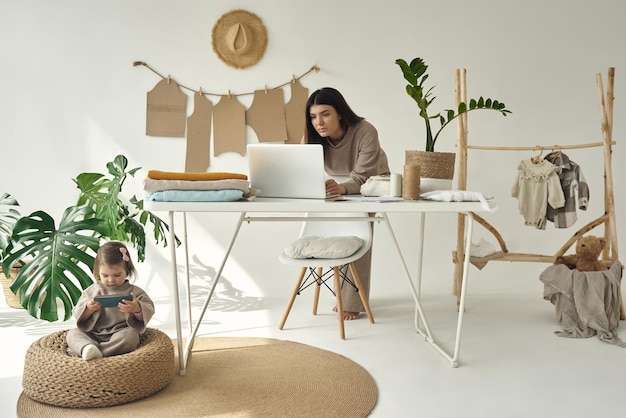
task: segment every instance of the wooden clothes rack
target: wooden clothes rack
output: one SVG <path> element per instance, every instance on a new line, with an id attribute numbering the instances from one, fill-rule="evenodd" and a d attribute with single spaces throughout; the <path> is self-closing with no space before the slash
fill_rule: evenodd
<path id="1" fill-rule="evenodd" d="M 612 155 L 612 145 L 616 145 L 612 138 L 614 90 L 614 77 L 615 69 L 611 66 L 608 70 L 608 84 L 605 96 L 601 73 L 596 75 L 597 85 L 600 105 L 602 142 L 573 145 L 562 145 L 523 147 L 477 146 L 468 144 L 467 123 L 467 112 L 458 117 L 457 125 L 458 139 L 457 145 L 458 163 L 458 190 L 467 190 L 468 149 L 501 151 L 532 150 L 543 152 L 544 149 L 575 149 L 595 147 L 603 147 L 604 165 L 604 213 L 575 232 L 569 240 L 553 255 L 513 252 L 509 251 L 503 237 L 494 226 L 477 214 L 473 213 L 474 219 L 494 236 L 500 246 L 500 250 L 491 255 L 483 257 L 470 256 L 470 262 L 481 270 L 489 261 L 530 262 L 541 262 L 552 263 L 560 256 L 564 255 L 568 250 L 581 236 L 595 228 L 604 225 L 604 236 L 608 244 L 601 256 L 602 260 L 618 261 L 618 246 L 615 219 L 614 193 L 611 161 Z M 454 271 L 454 293 L 457 297 L 457 304 L 459 298 L 462 281 L 462 269 L 464 257 L 465 216 L 458 216 L 457 247 L 453 253 Z M 465 69 L 457 69 L 456 74 L 456 103 L 467 102 L 466 93 L 466 74 Z"/>

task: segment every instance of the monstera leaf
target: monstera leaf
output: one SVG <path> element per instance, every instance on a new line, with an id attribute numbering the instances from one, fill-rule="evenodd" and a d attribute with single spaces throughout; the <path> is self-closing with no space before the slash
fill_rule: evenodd
<path id="1" fill-rule="evenodd" d="M 127 169 L 128 161 L 126 157 L 118 154 L 113 161 L 106 164 L 110 178 L 100 173 L 80 173 L 74 181 L 81 192 L 77 205 L 85 204 L 93 209 L 92 214 L 87 216 L 104 220 L 108 229 L 107 238 L 131 243 L 137 250 L 137 260 L 142 263 L 145 259 L 146 237 L 145 227 L 148 221 L 153 224 L 153 235 L 156 242 L 167 246 L 166 235 L 169 226 L 157 216 L 143 209 L 143 201 L 133 196 L 129 199 L 129 204 L 125 203 L 120 196 L 123 185 L 128 176 L 134 177 L 139 168 Z"/>
<path id="2" fill-rule="evenodd" d="M 52 322 L 58 320 L 58 303 L 63 304 L 64 320 L 71 318 L 71 311 L 84 289 L 93 283 L 91 272 L 93 268 L 94 255 L 100 245 L 99 237 L 107 233 L 106 223 L 100 218 L 91 218 L 94 210 L 86 205 L 69 207 L 65 211 L 57 229 L 53 217 L 42 211 L 37 211 L 28 216 L 18 219 L 13 228 L 12 235 L 13 246 L 6 253 L 1 266 L 6 272 L 14 262 L 23 260 L 27 262 L 14 279 L 10 287 L 12 291 L 20 296 L 20 302 L 31 316 Z"/>
<path id="3" fill-rule="evenodd" d="M 17 200 L 7 193 L 3 193 L 0 197 L 0 261 L 2 258 L 2 254 L 10 246 L 10 239 L 14 225 L 21 215 L 15 207 L 19 206 Z"/>

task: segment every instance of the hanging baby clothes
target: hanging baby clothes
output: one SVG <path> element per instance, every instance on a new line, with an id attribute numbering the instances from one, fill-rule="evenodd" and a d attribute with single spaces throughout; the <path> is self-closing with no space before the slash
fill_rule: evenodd
<path id="1" fill-rule="evenodd" d="M 577 221 L 577 202 L 579 209 L 586 210 L 588 205 L 589 195 L 589 188 L 579 165 L 569 159 L 570 158 L 559 150 L 548 155 L 544 158 L 562 169 L 558 175 L 565 200 L 564 206 L 560 208 L 554 208 L 549 205 L 547 209 L 547 220 L 553 222 L 556 228 L 566 228 L 571 226 Z M 578 193 L 578 199 L 576 199 L 575 190 L 577 189 Z"/>
<path id="2" fill-rule="evenodd" d="M 548 204 L 555 208 L 559 208 L 564 205 L 565 200 L 558 176 L 559 167 L 545 160 L 535 165 L 530 159 L 524 159 L 517 165 L 518 173 L 514 184 L 512 188 L 512 197 L 517 198 L 520 214 L 524 216 L 525 225 L 532 226 L 538 229 L 545 229 L 546 223 L 546 215 Z"/>

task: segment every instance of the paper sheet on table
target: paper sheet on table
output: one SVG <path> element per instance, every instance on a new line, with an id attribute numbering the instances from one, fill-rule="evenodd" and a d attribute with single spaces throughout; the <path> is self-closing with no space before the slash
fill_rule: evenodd
<path id="1" fill-rule="evenodd" d="M 362 202 L 379 202 L 379 203 L 404 201 L 403 197 L 381 196 L 343 196 L 343 198 L 337 200 L 341 201 L 342 200 Z"/>

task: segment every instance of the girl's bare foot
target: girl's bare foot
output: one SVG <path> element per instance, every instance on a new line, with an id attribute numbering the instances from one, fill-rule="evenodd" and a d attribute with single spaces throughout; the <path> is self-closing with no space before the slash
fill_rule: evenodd
<path id="1" fill-rule="evenodd" d="M 360 314 L 360 312 L 354 312 L 344 311 L 344 320 L 353 320 L 358 318 Z M 337 308 L 336 306 L 332 308 L 333 312 L 337 312 Z"/>

